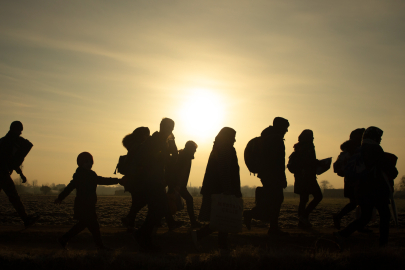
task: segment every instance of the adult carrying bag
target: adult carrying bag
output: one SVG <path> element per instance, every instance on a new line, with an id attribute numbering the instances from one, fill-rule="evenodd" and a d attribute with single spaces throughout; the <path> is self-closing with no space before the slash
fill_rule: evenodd
<path id="1" fill-rule="evenodd" d="M 210 224 L 209 226 L 211 230 L 223 232 L 234 233 L 242 232 L 243 198 L 238 198 L 233 195 L 215 194 L 211 196 L 211 207 Z"/>

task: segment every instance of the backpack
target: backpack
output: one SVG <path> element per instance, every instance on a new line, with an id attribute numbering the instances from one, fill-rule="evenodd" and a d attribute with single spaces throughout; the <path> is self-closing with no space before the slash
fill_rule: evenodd
<path id="1" fill-rule="evenodd" d="M 263 154 L 263 145 L 262 138 L 260 137 L 255 137 L 249 141 L 245 149 L 244 153 L 244 157 L 245 163 L 251 174 L 252 172 L 255 176 L 255 174 L 259 173 L 260 170 L 262 166 Z"/>
<path id="2" fill-rule="evenodd" d="M 298 154 L 294 151 L 289 157 L 289 160 L 287 166 L 288 170 L 293 174 L 297 173 L 299 169 L 299 158 Z"/>
<path id="3" fill-rule="evenodd" d="M 120 156 L 119 159 L 118 163 L 115 169 L 114 174 L 116 174 L 116 172 L 121 173 L 119 174 L 125 175 L 129 173 L 129 165 L 127 161 L 127 155 L 122 155 L 124 156 Z"/>
<path id="4" fill-rule="evenodd" d="M 347 152 L 341 152 L 338 157 L 336 161 L 333 165 L 333 166 L 334 171 L 338 176 L 343 177 L 345 176 L 345 167 L 347 163 L 347 162 L 350 158 L 350 154 Z"/>
<path id="5" fill-rule="evenodd" d="M 357 150 L 347 162 L 344 170 L 345 182 L 350 183 L 354 183 L 366 179 L 369 172 L 366 168 L 363 156 L 360 150 Z"/>

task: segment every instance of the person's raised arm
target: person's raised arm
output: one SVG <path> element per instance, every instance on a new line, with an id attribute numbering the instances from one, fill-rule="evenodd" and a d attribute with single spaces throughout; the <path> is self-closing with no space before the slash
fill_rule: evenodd
<path id="1" fill-rule="evenodd" d="M 120 183 L 120 179 L 118 178 L 108 178 L 99 176 L 98 175 L 96 179 L 97 185 L 115 185 Z"/>

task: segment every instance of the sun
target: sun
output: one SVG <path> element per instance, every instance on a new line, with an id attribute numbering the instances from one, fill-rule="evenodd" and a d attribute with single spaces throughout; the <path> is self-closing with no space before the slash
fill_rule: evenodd
<path id="1" fill-rule="evenodd" d="M 204 89 L 193 89 L 188 98 L 186 98 L 179 111 L 182 126 L 181 129 L 184 133 L 193 138 L 202 139 L 214 139 L 216 135 L 222 127 L 224 114 L 224 105 L 221 101 L 220 96 L 215 93 L 215 92 Z"/>

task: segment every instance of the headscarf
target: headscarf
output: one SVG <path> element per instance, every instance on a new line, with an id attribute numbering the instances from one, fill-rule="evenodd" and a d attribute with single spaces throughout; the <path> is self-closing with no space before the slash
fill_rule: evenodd
<path id="1" fill-rule="evenodd" d="M 290 125 L 288 120 L 284 118 L 280 117 L 275 117 L 277 118 L 274 118 L 273 122 L 273 126 L 277 129 L 281 129 L 288 128 Z"/>
<path id="2" fill-rule="evenodd" d="M 299 135 L 298 139 L 298 143 L 294 145 L 294 149 L 297 150 L 297 147 L 298 149 L 300 145 L 308 143 L 313 143 L 313 139 L 314 139 L 313 135 L 313 131 L 308 129 L 306 129 Z"/>
<path id="3" fill-rule="evenodd" d="M 234 142 L 236 134 L 236 131 L 233 129 L 229 127 L 223 127 L 215 138 L 214 144 L 214 148 L 219 146 L 220 147 L 224 146 L 225 145 L 231 144 Z"/>

